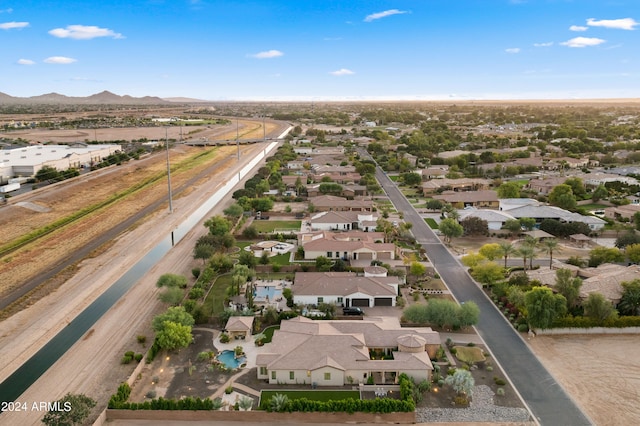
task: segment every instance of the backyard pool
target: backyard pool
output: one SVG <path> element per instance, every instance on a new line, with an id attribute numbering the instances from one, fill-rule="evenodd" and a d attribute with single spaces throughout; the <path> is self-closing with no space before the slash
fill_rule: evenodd
<path id="1" fill-rule="evenodd" d="M 246 362 L 246 357 L 242 356 L 237 358 L 235 356 L 235 352 L 232 350 L 224 350 L 215 358 L 224 364 L 228 368 L 235 369 L 239 367 Z"/>
<path id="2" fill-rule="evenodd" d="M 282 297 L 282 291 L 280 288 L 276 288 L 276 286 L 263 286 L 257 285 L 255 291 L 254 296 L 257 301 L 264 301 L 268 298 L 269 301 L 275 301 L 277 297 Z"/>

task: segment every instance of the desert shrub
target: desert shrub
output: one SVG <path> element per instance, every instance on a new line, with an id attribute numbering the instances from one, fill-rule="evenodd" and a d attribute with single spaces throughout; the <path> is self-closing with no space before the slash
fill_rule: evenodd
<path id="1" fill-rule="evenodd" d="M 155 390 L 149 390 L 145 395 L 145 397 L 151 399 L 155 398 L 157 394 Z"/>
<path id="2" fill-rule="evenodd" d="M 144 356 L 142 353 L 137 353 L 139 354 L 135 354 L 134 358 L 136 362 L 140 363 Z"/>
<path id="3" fill-rule="evenodd" d="M 213 352 L 209 351 L 202 351 L 204 352 L 200 352 L 197 356 L 197 360 L 200 361 L 206 361 L 210 360 L 213 356 Z"/>
<path id="4" fill-rule="evenodd" d="M 233 391 L 233 387 L 234 386 L 230 385 L 226 387 L 224 391 L 226 395 L 227 394 L 231 394 Z"/>
<path id="5" fill-rule="evenodd" d="M 193 277 L 196 279 L 200 276 L 201 270 L 200 268 L 196 267 L 197 268 L 192 268 L 191 272 L 192 272 Z"/>
<path id="6" fill-rule="evenodd" d="M 499 386 L 504 386 L 506 384 L 505 380 L 500 378 L 496 376 L 494 376 L 494 383 Z"/>
<path id="7" fill-rule="evenodd" d="M 133 358 L 130 356 L 124 355 L 121 360 L 121 364 L 130 364 Z"/>
<path id="8" fill-rule="evenodd" d="M 146 336 L 144 335 L 138 335 L 137 338 L 137 342 L 144 345 L 146 341 Z"/>
<path id="9" fill-rule="evenodd" d="M 125 352 L 124 356 L 127 356 L 132 358 L 132 360 L 135 354 L 135 352 L 133 351 L 128 351 L 126 352 Z"/>
<path id="10" fill-rule="evenodd" d="M 528 325 L 524 323 L 520 323 L 517 328 L 518 331 L 521 332 L 528 332 L 529 330 L 529 329 Z"/>
<path id="11" fill-rule="evenodd" d="M 505 394 L 505 389 L 501 387 L 497 389 L 496 394 L 499 396 L 504 396 Z"/>
<path id="12" fill-rule="evenodd" d="M 465 406 L 468 404 L 468 400 L 466 396 L 462 395 L 457 395 L 454 399 L 455 406 L 456 405 L 461 406 Z"/>
<path id="13" fill-rule="evenodd" d="M 221 343 L 228 343 L 230 340 L 230 338 L 228 334 L 224 333 L 222 333 L 219 338 Z"/>

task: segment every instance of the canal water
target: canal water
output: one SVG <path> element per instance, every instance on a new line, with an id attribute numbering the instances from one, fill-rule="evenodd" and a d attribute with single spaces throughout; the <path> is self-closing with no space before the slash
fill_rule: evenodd
<path id="1" fill-rule="evenodd" d="M 75 318 L 34 355 L 5 380 L 0 385 L 0 402 L 15 401 L 24 392 L 43 374 L 78 340 L 149 270 L 202 219 L 207 215 L 209 211 L 219 203 L 226 194 L 278 145 L 278 142 L 272 142 L 258 155 L 229 180 L 170 234 L 154 247 L 107 290 Z"/>

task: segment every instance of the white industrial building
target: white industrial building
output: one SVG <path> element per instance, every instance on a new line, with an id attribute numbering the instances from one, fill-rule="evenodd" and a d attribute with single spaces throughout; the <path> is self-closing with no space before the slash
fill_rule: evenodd
<path id="1" fill-rule="evenodd" d="M 67 145 L 38 145 L 0 150 L 0 182 L 5 182 L 14 177 L 33 177 L 43 166 L 49 166 L 61 171 L 71 168 L 78 168 L 89 167 L 101 161 L 108 156 L 122 150 L 121 146 L 116 144 L 90 145 L 82 143 Z"/>

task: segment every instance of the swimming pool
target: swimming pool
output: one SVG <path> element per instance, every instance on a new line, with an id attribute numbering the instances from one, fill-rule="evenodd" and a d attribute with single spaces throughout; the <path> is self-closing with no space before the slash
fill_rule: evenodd
<path id="1" fill-rule="evenodd" d="M 256 286 L 254 296 L 257 301 L 264 301 L 268 297 L 270 301 L 275 301 L 276 298 L 282 296 L 282 290 L 278 289 L 274 286 Z"/>
<path id="2" fill-rule="evenodd" d="M 246 362 L 246 357 L 242 356 L 235 359 L 235 352 L 232 350 L 224 350 L 215 358 L 224 364 L 228 368 L 234 369 L 237 368 Z"/>

